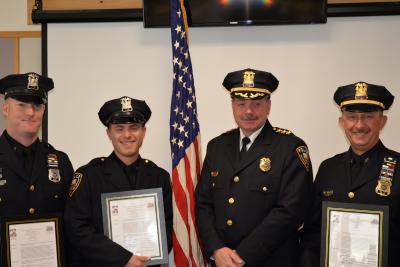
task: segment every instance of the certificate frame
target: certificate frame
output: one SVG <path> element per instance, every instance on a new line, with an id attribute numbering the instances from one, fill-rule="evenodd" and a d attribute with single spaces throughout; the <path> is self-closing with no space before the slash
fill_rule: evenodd
<path id="1" fill-rule="evenodd" d="M 114 241 L 113 234 L 114 229 L 113 228 L 111 217 L 113 213 L 112 206 L 120 201 L 139 201 L 145 198 L 154 203 L 154 209 L 156 222 L 153 222 L 156 226 L 158 245 L 158 249 L 159 255 L 154 256 L 150 254 L 151 258 L 147 263 L 147 265 L 165 264 L 168 263 L 168 252 L 166 232 L 164 209 L 162 190 L 161 188 L 153 188 L 151 189 L 147 189 L 126 191 L 101 194 L 102 209 L 104 234 L 109 238 Z M 136 252 L 130 251 L 134 254 Z"/>
<path id="2" fill-rule="evenodd" d="M 338 248 L 343 249 L 343 244 L 349 246 L 349 250 L 344 252 L 345 257 L 352 260 L 358 260 L 356 253 L 352 253 L 351 246 L 353 240 L 355 245 L 360 244 L 369 244 L 369 248 L 368 255 L 373 255 L 376 259 L 376 264 L 370 266 L 383 267 L 387 267 L 387 257 L 389 222 L 389 210 L 388 206 L 350 203 L 332 202 L 327 201 L 322 203 L 322 216 L 321 239 L 321 250 L 320 267 L 326 267 L 337 266 L 330 262 L 331 252 L 337 252 Z M 331 233 L 335 231 L 340 228 L 340 237 L 331 237 Z M 357 233 L 365 233 L 367 238 L 361 238 L 360 235 L 357 241 Z M 369 226 L 368 224 L 372 225 L 368 229 L 368 235 L 364 228 Z M 335 247 L 333 243 L 337 241 L 341 243 Z M 359 230 L 355 230 L 351 225 L 357 226 Z M 372 243 L 366 243 L 365 240 L 370 240 Z M 376 256 L 373 251 L 377 252 Z M 364 261 L 366 260 L 364 253 Z"/>
<path id="3" fill-rule="evenodd" d="M 62 267 L 66 266 L 65 253 L 64 246 L 63 225 L 62 214 L 46 214 L 48 215 L 21 216 L 5 216 L 0 218 L 0 222 L 1 238 L 0 242 L 1 246 L 1 266 L 10 267 L 12 266 L 11 239 L 17 235 L 16 227 L 25 227 L 25 226 L 34 228 L 43 223 L 50 223 L 50 228 L 46 228 L 50 234 L 52 232 L 51 227 L 54 227 L 54 241 L 56 246 L 55 251 L 57 259 L 57 267 Z"/>

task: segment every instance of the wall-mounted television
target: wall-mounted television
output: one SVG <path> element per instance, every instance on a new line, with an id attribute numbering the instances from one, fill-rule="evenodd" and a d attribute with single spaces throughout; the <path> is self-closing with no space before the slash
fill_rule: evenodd
<path id="1" fill-rule="evenodd" d="M 185 5 L 188 15 L 188 21 L 190 26 L 223 26 L 246 25 L 263 25 L 286 24 L 297 24 L 326 23 L 327 0 L 185 0 Z M 143 19 L 145 28 L 156 27 L 169 27 L 169 16 L 170 0 L 143 0 Z"/>

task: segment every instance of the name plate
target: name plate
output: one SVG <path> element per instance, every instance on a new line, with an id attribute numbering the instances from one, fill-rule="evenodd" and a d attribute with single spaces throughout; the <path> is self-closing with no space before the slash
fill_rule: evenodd
<path id="1" fill-rule="evenodd" d="M 330 202 L 322 202 L 322 209 L 321 250 L 321 267 L 351 267 L 355 266 L 372 267 L 387 267 L 388 232 L 389 218 L 389 208 L 386 206 L 346 203 Z"/>
<path id="2" fill-rule="evenodd" d="M 135 255 L 148 256 L 151 258 L 147 265 L 163 264 L 168 263 L 168 253 L 162 192 L 161 188 L 138 190 L 101 194 L 104 234 L 117 243 Z"/>

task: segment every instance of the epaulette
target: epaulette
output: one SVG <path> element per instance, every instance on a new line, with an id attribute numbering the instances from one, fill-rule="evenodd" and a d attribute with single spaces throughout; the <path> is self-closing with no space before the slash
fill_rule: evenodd
<path id="1" fill-rule="evenodd" d="M 277 133 L 283 134 L 285 135 L 289 135 L 293 133 L 289 130 L 277 127 L 273 127 L 273 131 L 275 131 Z"/>
<path id="2" fill-rule="evenodd" d="M 143 159 L 142 157 L 142 161 L 146 164 L 154 164 L 151 160 L 147 159 Z"/>
<path id="3" fill-rule="evenodd" d="M 392 154 L 396 157 L 400 158 L 400 153 L 391 149 L 388 149 L 390 152 Z"/>
<path id="4" fill-rule="evenodd" d="M 103 163 L 105 161 L 106 157 L 97 157 L 99 158 L 95 158 L 90 161 L 87 165 L 80 167 L 83 168 L 94 165 Z"/>
<path id="5" fill-rule="evenodd" d="M 221 134 L 222 135 L 230 134 L 231 133 L 237 129 L 238 128 L 235 128 L 231 129 Z"/>

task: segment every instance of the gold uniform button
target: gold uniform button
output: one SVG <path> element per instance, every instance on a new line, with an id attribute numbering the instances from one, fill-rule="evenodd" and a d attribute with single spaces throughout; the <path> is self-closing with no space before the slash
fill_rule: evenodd
<path id="1" fill-rule="evenodd" d="M 262 189 L 262 191 L 266 192 L 268 190 L 267 187 L 264 186 Z"/>
<path id="2" fill-rule="evenodd" d="M 232 197 L 228 199 L 229 204 L 233 204 L 235 201 L 233 197 Z"/>
<path id="3" fill-rule="evenodd" d="M 0 202 L 2 202 L 2 198 L 0 196 Z"/>
<path id="4" fill-rule="evenodd" d="M 228 221 L 226 222 L 228 226 L 232 226 L 233 225 L 233 221 L 229 219 L 230 220 L 226 220 Z"/>
<path id="5" fill-rule="evenodd" d="M 349 192 L 348 195 L 349 198 L 354 198 L 355 194 L 353 192 Z"/>
<path id="6" fill-rule="evenodd" d="M 240 180 L 241 179 L 237 176 L 235 176 L 233 180 L 234 180 L 235 183 L 238 183 Z"/>
<path id="7" fill-rule="evenodd" d="M 212 187 L 215 187 L 215 183 L 212 183 Z"/>
<path id="8" fill-rule="evenodd" d="M 29 211 L 30 214 L 34 214 L 35 213 L 35 209 L 34 208 L 30 208 Z"/>
<path id="9" fill-rule="evenodd" d="M 35 190 L 35 186 L 33 185 L 32 184 L 29 188 L 29 191 L 33 192 Z"/>
<path id="10" fill-rule="evenodd" d="M 146 158 L 145 163 L 149 163 L 149 159 L 148 161 Z"/>

